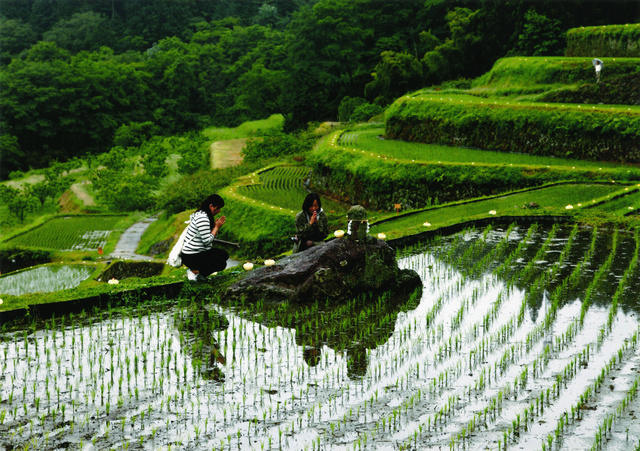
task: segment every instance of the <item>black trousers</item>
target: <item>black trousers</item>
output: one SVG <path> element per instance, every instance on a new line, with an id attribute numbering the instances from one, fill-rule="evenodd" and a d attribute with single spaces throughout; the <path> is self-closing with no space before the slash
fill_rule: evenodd
<path id="1" fill-rule="evenodd" d="M 227 251 L 217 248 L 213 248 L 209 250 L 194 254 L 181 254 L 183 264 L 192 270 L 199 271 L 199 274 L 206 277 L 215 272 L 224 270 L 226 268 L 229 255 Z"/>

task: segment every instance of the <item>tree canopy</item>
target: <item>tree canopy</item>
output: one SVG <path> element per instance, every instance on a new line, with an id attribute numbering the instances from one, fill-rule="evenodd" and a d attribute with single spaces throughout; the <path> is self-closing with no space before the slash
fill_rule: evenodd
<path id="1" fill-rule="evenodd" d="M 305 128 L 309 121 L 336 120 L 344 98 L 361 98 L 380 109 L 407 91 L 451 79 L 476 77 L 489 69 L 498 58 L 511 54 L 555 55 L 563 51 L 565 31 L 576 26 L 640 21 L 640 5 L 636 0 L 588 1 L 544 2 L 529 0 L 502 2 L 491 0 L 225 0 L 114 0 L 105 3 L 86 0 L 0 0 L 0 125 L 2 129 L 0 177 L 5 178 L 11 171 L 43 166 L 53 159 L 64 160 L 81 154 L 106 152 L 142 123 L 156 134 L 176 134 L 210 125 L 229 126 L 279 113 L 286 117 L 286 130 Z"/>

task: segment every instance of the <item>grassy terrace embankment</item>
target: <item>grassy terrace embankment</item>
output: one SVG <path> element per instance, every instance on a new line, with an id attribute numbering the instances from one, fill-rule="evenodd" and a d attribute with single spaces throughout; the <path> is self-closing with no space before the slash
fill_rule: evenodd
<path id="1" fill-rule="evenodd" d="M 345 212 L 351 204 L 364 204 L 368 209 L 373 233 L 383 232 L 391 239 L 447 230 L 451 225 L 519 216 L 541 216 L 564 217 L 570 220 L 630 228 L 639 227 L 636 212 L 640 205 L 640 169 L 635 165 L 548 156 L 542 142 L 538 154 L 463 147 L 469 135 L 491 135 L 491 127 L 479 119 L 482 111 L 497 111 L 519 126 L 530 126 L 532 111 L 545 117 L 568 115 L 580 122 L 595 115 L 612 129 L 593 126 L 591 132 L 602 135 L 611 132 L 633 137 L 636 132 L 627 125 L 640 118 L 640 108 L 627 105 L 588 104 L 567 104 L 535 101 L 546 93 L 562 91 L 588 82 L 593 76 L 589 58 L 509 58 L 498 62 L 489 73 L 470 84 L 469 89 L 422 90 L 399 99 L 397 104 L 411 102 L 457 125 L 448 146 L 388 139 L 390 126 L 357 126 L 333 132 L 320 140 L 314 151 L 305 156 L 303 164 L 290 160 L 278 162 L 239 178 L 220 191 L 227 201 L 228 223 L 223 238 L 241 243 L 241 249 L 234 254 L 234 258 L 260 264 L 263 259 L 276 257 L 289 249 L 294 217 L 306 192 L 303 181 L 312 169 L 311 189 L 327 194 L 323 205 L 329 216 L 331 230 L 347 228 Z M 95 296 L 124 296 L 131 290 L 141 293 L 153 286 L 169 286 L 184 279 L 184 270 L 167 267 L 162 275 L 147 279 L 123 279 L 119 285 L 110 286 L 91 280 L 74 289 L 46 295 L 26 295 L 13 299 L 4 295 L 5 302 L 0 308 L 6 310 L 22 306 Z M 160 220 L 151 227 L 143 246 L 147 250 L 152 243 L 178 237 L 190 210 Z M 213 140 L 231 139 L 253 133 L 240 128 L 230 131 L 210 129 L 203 132 Z M 65 253 L 56 252 L 57 263 L 81 260 L 105 268 L 85 252 Z M 617 60 L 615 69 L 623 75 L 638 61 Z M 607 78 L 613 74 L 612 64 L 608 64 Z M 576 153 L 564 152 L 561 157 L 575 157 Z M 275 119 L 271 118 L 265 123 L 271 127 Z M 159 254 L 158 261 L 164 261 L 165 255 Z M 400 204 L 400 212 L 393 211 Z"/>

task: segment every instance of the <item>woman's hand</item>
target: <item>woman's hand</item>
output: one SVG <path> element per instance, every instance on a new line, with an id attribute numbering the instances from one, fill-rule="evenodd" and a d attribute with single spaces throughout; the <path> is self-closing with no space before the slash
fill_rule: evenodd
<path id="1" fill-rule="evenodd" d="M 310 219 L 309 224 L 312 225 L 315 223 L 317 223 L 318 215 L 317 216 L 317 211 L 314 211 Z"/>
<path id="2" fill-rule="evenodd" d="M 216 220 L 215 223 L 213 230 L 211 232 L 212 235 L 216 236 L 219 230 L 224 224 L 226 220 L 226 216 L 222 216 Z"/>

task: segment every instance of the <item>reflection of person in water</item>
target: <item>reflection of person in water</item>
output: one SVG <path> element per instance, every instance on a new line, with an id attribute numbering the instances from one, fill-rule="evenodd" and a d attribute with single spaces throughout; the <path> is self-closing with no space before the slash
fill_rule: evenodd
<path id="1" fill-rule="evenodd" d="M 361 346 L 355 346 L 347 349 L 347 374 L 350 379 L 354 380 L 363 378 L 366 374 L 368 364 L 367 351 L 365 347 Z"/>
<path id="2" fill-rule="evenodd" d="M 311 367 L 317 366 L 320 361 L 321 357 L 321 348 L 317 347 L 309 346 L 303 346 L 303 357 L 306 363 Z"/>

